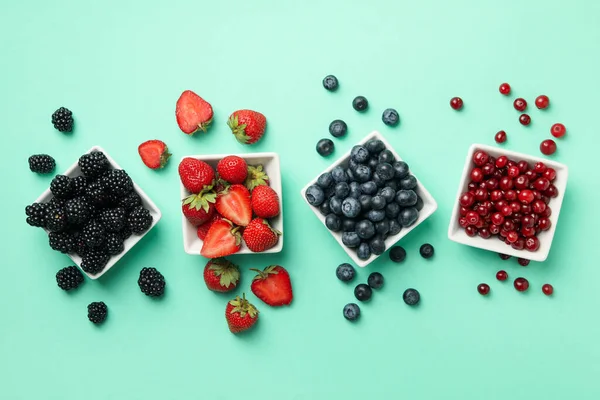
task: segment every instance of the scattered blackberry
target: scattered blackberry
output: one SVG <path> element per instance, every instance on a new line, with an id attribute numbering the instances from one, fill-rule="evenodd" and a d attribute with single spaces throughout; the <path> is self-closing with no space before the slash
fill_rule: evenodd
<path id="1" fill-rule="evenodd" d="M 129 211 L 138 206 L 142 204 L 140 196 L 134 191 L 133 191 L 123 197 L 120 198 L 118 202 L 118 206 L 123 208 L 127 211 Z"/>
<path id="2" fill-rule="evenodd" d="M 104 244 L 106 239 L 106 235 L 105 230 L 103 225 L 95 220 L 93 220 L 86 225 L 85 225 L 81 233 L 82 233 L 83 239 L 87 247 L 92 248 L 99 247 Z"/>
<path id="3" fill-rule="evenodd" d="M 126 213 L 124 209 L 119 207 L 112 209 L 107 209 L 103 210 L 100 214 L 99 220 L 103 224 L 106 231 L 111 232 L 118 232 L 122 230 L 125 225 L 126 219 Z"/>
<path id="4" fill-rule="evenodd" d="M 140 234 L 147 230 L 150 226 L 152 224 L 153 218 L 149 211 L 142 206 L 137 206 L 132 210 L 128 216 L 127 222 L 129 227 L 133 233 Z"/>
<path id="5" fill-rule="evenodd" d="M 85 193 L 89 200 L 91 204 L 95 206 L 100 207 L 104 206 L 108 202 L 109 198 L 103 187 L 98 181 L 89 183 L 85 189 Z"/>
<path id="6" fill-rule="evenodd" d="M 25 211 L 27 216 L 26 222 L 31 226 L 38 227 L 45 227 L 46 223 L 46 214 L 47 204 L 43 203 L 34 203 L 25 207 Z"/>
<path id="7" fill-rule="evenodd" d="M 54 158 L 48 155 L 44 154 L 37 155 L 33 155 L 29 157 L 28 161 L 30 170 L 36 173 L 40 173 L 44 174 L 52 172 L 55 168 L 56 164 Z"/>
<path id="8" fill-rule="evenodd" d="M 66 227 L 68 223 L 66 213 L 63 207 L 56 205 L 49 204 L 46 208 L 45 226 L 48 230 L 52 232 L 56 232 L 63 231 Z"/>
<path id="9" fill-rule="evenodd" d="M 97 151 L 92 151 L 91 153 L 85 154 L 81 156 L 78 163 L 81 170 L 84 175 L 90 177 L 96 177 L 100 175 L 109 169 L 110 164 L 104 153 Z"/>
<path id="10" fill-rule="evenodd" d="M 92 302 L 87 306 L 88 310 L 88 319 L 95 324 L 100 324 L 106 319 L 108 311 L 106 304 L 103 302 Z"/>
<path id="11" fill-rule="evenodd" d="M 61 289 L 66 291 L 77 288 L 84 280 L 83 274 L 81 272 L 77 267 L 73 266 L 69 266 L 62 269 L 57 272 L 56 276 L 56 280 L 58 285 Z"/>
<path id="12" fill-rule="evenodd" d="M 104 173 L 101 178 L 101 182 L 107 192 L 115 195 L 119 197 L 124 196 L 129 193 L 133 190 L 133 183 L 131 179 L 127 173 L 123 170 L 112 169 Z"/>
<path id="13" fill-rule="evenodd" d="M 145 267 L 140 271 L 140 276 L 138 280 L 138 284 L 142 292 L 148 296 L 157 297 L 163 295 L 165 287 L 165 282 L 164 277 L 156 268 L 150 267 L 151 268 Z"/>
<path id="14" fill-rule="evenodd" d="M 72 112 L 66 108 L 61 107 L 52 114 L 52 123 L 57 130 L 61 132 L 71 132 L 73 128 L 74 120 L 73 122 Z"/>
<path id="15" fill-rule="evenodd" d="M 89 206 L 86 201 L 85 197 L 79 197 L 72 199 L 68 200 L 65 204 L 65 210 L 67 217 L 68 222 L 72 224 L 85 224 L 90 220 L 91 216 L 91 211 Z"/>
<path id="16" fill-rule="evenodd" d="M 71 178 L 67 176 L 63 175 L 56 175 L 52 181 L 51 180 L 50 189 L 54 196 L 59 198 L 66 199 L 70 198 L 73 194 L 74 190 L 74 185 Z"/>
<path id="17" fill-rule="evenodd" d="M 95 275 L 102 271 L 106 265 L 109 260 L 110 256 L 105 249 L 101 248 L 87 250 L 82 258 L 81 267 L 85 272 Z"/>
<path id="18" fill-rule="evenodd" d="M 107 234 L 106 239 L 106 249 L 109 255 L 116 255 L 122 253 L 124 250 L 124 240 L 120 233 L 111 233 L 113 232 Z"/>
<path id="19" fill-rule="evenodd" d="M 49 243 L 50 247 L 54 250 L 65 254 L 70 253 L 73 251 L 74 244 L 71 235 L 66 232 L 50 232 L 48 235 Z"/>
<path id="20" fill-rule="evenodd" d="M 73 183 L 73 192 L 74 196 L 81 196 L 85 194 L 86 190 L 86 188 L 89 182 L 88 178 L 82 175 L 76 177 L 72 179 Z"/>

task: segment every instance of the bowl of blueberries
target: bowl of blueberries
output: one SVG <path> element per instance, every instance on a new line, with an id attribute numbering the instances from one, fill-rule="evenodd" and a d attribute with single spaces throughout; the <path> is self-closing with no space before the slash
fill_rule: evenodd
<path id="1" fill-rule="evenodd" d="M 372 262 L 431 215 L 437 208 L 436 201 L 411 171 L 408 164 L 399 157 L 392 147 L 379 132 L 373 131 L 302 189 L 301 194 L 314 213 L 351 258 L 357 266 L 364 267 Z"/>

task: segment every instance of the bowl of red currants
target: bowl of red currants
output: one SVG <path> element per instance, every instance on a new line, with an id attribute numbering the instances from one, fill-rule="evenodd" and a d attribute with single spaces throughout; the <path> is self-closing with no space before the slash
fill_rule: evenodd
<path id="1" fill-rule="evenodd" d="M 539 262 L 547 260 L 552 243 L 568 179 L 568 169 L 566 165 L 536 157 L 480 144 L 475 144 L 470 147 L 467 157 L 452 214 L 448 234 L 450 240 L 470 246 Z"/>

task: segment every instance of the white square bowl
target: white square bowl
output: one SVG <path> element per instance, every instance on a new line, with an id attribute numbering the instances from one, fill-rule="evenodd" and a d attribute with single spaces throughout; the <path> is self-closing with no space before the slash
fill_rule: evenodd
<path id="1" fill-rule="evenodd" d="M 455 242 L 482 249 L 535 261 L 541 262 L 547 259 L 552 243 L 566 188 L 568 176 L 568 166 L 554 161 L 481 144 L 473 144 L 469 149 L 456 197 L 448 232 L 449 239 Z M 503 155 L 517 162 L 523 160 L 527 162 L 532 166 L 538 162 L 542 162 L 547 166 L 556 169 L 556 178 L 553 183 L 558 191 L 558 196 L 550 200 L 549 205 L 552 209 L 552 213 L 550 217 L 551 225 L 549 230 L 541 232 L 537 235 L 541 245 L 537 251 L 517 250 L 494 237 L 484 239 L 478 236 L 469 237 L 463 228 L 459 225 L 458 220 L 460 207 L 459 200 L 460 195 L 468 190 L 468 185 L 470 181 L 470 171 L 473 166 L 472 159 L 474 153 L 479 150 L 483 150 L 496 159 Z"/>
<path id="2" fill-rule="evenodd" d="M 94 280 L 99 278 L 107 272 L 111 268 L 136 244 L 156 225 L 161 218 L 162 214 L 155 204 L 137 184 L 133 182 L 134 189 L 140 197 L 142 201 L 142 205 L 149 210 L 153 218 L 152 224 L 143 234 L 139 235 L 134 234 L 124 241 L 124 251 L 117 255 L 111 256 L 105 268 L 99 273 L 95 275 L 90 274 L 82 270 L 90 279 Z M 112 169 L 122 169 L 110 156 L 105 150 L 98 146 L 94 146 L 86 152 L 99 151 L 104 153 L 110 164 Z M 81 171 L 77 161 L 62 174 L 70 177 L 74 177 L 82 175 Z M 53 197 L 49 188 L 35 201 L 39 203 L 45 203 L 50 201 Z M 81 257 L 76 254 L 67 254 L 81 270 Z M 49 231 L 45 229 L 46 233 Z"/>
<path id="3" fill-rule="evenodd" d="M 411 173 L 417 180 L 417 186 L 414 190 L 423 201 L 423 207 L 419 212 L 419 216 L 416 222 L 412 226 L 402 229 L 398 234 L 388 237 L 385 241 L 386 251 L 434 213 L 437 208 L 437 203 L 411 169 Z M 343 155 L 330 166 L 311 181 L 301 190 L 301 196 L 317 217 L 322 222 L 326 229 L 325 222 L 325 216 L 322 215 L 317 207 L 311 206 L 306 199 L 306 190 L 312 185 L 316 184 L 318 177 L 324 173 L 329 172 L 338 166 L 347 167 L 348 161 L 350 157 L 351 150 Z M 346 252 L 357 266 L 361 267 L 365 267 L 377 259 L 381 255 L 376 255 L 372 254 L 370 258 L 366 260 L 359 259 L 355 250 L 347 247 L 343 244 L 341 232 L 335 232 L 329 231 L 335 239 Z M 379 139 L 385 144 L 386 148 L 391 151 L 397 161 L 404 161 L 379 132 L 373 131 L 356 144 L 361 145 L 372 139 Z"/>
<path id="4" fill-rule="evenodd" d="M 240 249 L 236 254 L 255 254 L 278 253 L 282 251 L 284 238 L 283 231 L 283 206 L 282 187 L 280 165 L 280 160 L 277 153 L 267 152 L 263 153 L 234 154 L 244 159 L 249 166 L 263 165 L 264 171 L 269 178 L 269 186 L 276 192 L 279 197 L 280 205 L 280 212 L 278 216 L 269 220 L 271 227 L 282 233 L 277 244 L 273 247 L 261 253 L 254 253 L 247 247 L 243 241 Z M 185 253 L 193 255 L 199 255 L 204 242 L 197 236 L 197 228 L 190 223 L 182 213 L 183 242 Z M 192 158 L 204 161 L 216 170 L 217 163 L 223 158 L 232 154 L 221 154 L 219 155 L 194 155 L 184 156 L 181 160 L 185 158 Z M 180 183 L 180 196 L 182 200 L 192 194 Z"/>

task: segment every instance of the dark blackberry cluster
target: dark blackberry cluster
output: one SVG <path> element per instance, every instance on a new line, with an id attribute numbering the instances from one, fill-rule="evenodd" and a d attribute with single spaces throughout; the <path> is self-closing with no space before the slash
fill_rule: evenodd
<path id="1" fill-rule="evenodd" d="M 116 255 L 121 253 L 124 249 L 124 237 L 119 233 L 115 233 L 111 232 L 106 235 L 106 249 L 109 255 Z"/>
<path id="2" fill-rule="evenodd" d="M 75 177 L 72 179 L 73 183 L 73 195 L 76 196 L 81 196 L 85 195 L 89 179 L 82 175 L 80 176 Z"/>
<path id="3" fill-rule="evenodd" d="M 26 222 L 30 225 L 36 227 L 46 227 L 46 215 L 47 203 L 34 203 L 25 207 L 27 208 L 25 210 L 27 217 Z"/>
<path id="4" fill-rule="evenodd" d="M 134 191 L 131 192 L 125 196 L 119 199 L 118 206 L 121 207 L 127 211 L 129 211 L 138 206 L 142 204 L 140 196 Z"/>
<path id="5" fill-rule="evenodd" d="M 64 230 L 67 226 L 68 222 L 66 212 L 62 206 L 53 204 L 49 204 L 46 208 L 45 228 L 52 232 L 59 232 Z"/>
<path id="6" fill-rule="evenodd" d="M 107 317 L 108 309 L 104 302 L 93 302 L 88 305 L 88 318 L 91 322 L 95 324 L 99 324 L 103 322 Z"/>
<path id="7" fill-rule="evenodd" d="M 131 179 L 127 173 L 124 170 L 112 169 L 104 173 L 101 178 L 102 187 L 106 188 L 107 192 L 114 195 L 118 197 L 122 197 L 133 191 L 133 183 Z"/>
<path id="8" fill-rule="evenodd" d="M 86 224 L 83 228 L 81 232 L 83 239 L 85 243 L 88 248 L 95 248 L 100 247 L 104 245 L 106 240 L 106 232 L 104 227 L 99 221 L 93 220 Z"/>
<path id="9" fill-rule="evenodd" d="M 165 282 L 164 277 L 156 268 L 150 267 L 143 267 L 140 273 L 140 276 L 138 280 L 138 284 L 142 292 L 148 296 L 155 297 L 163 296 L 164 292 L 166 283 Z"/>
<path id="10" fill-rule="evenodd" d="M 74 191 L 74 185 L 72 180 L 70 177 L 63 175 L 58 175 L 51 181 L 50 188 L 53 195 L 58 198 L 67 199 L 71 197 Z"/>
<path id="11" fill-rule="evenodd" d="M 124 228 L 126 221 L 126 213 L 124 209 L 119 207 L 115 207 L 117 208 L 107 209 L 102 211 L 100 215 L 100 221 L 108 232 L 120 232 Z"/>
<path id="12" fill-rule="evenodd" d="M 70 266 L 62 269 L 57 272 L 56 276 L 56 280 L 59 287 L 63 290 L 67 291 L 72 289 L 76 289 L 84 280 L 83 274 L 81 272 L 76 266 Z"/>
<path id="13" fill-rule="evenodd" d="M 110 164 L 104 153 L 97 151 L 92 151 L 92 152 L 82 155 L 79 160 L 78 164 L 84 176 L 94 178 L 99 176 L 110 168 Z"/>
<path id="14" fill-rule="evenodd" d="M 36 173 L 40 173 L 44 174 L 52 172 L 55 168 L 56 164 L 54 158 L 48 155 L 44 154 L 37 155 L 33 155 L 29 157 L 28 161 L 30 170 Z"/>
<path id="15" fill-rule="evenodd" d="M 92 211 L 85 197 L 77 197 L 66 201 L 64 209 L 65 209 L 66 214 L 68 222 L 72 224 L 79 225 L 87 223 L 90 220 Z"/>
<path id="16" fill-rule="evenodd" d="M 133 233 L 140 234 L 146 231 L 150 226 L 152 224 L 153 218 L 149 211 L 142 206 L 137 206 L 130 212 L 128 218 L 127 222 L 129 227 Z"/>
<path id="17" fill-rule="evenodd" d="M 52 124 L 58 131 L 63 132 L 72 132 L 74 122 L 73 118 L 72 113 L 68 108 L 61 107 L 52 114 Z"/>
<path id="18" fill-rule="evenodd" d="M 74 244 L 72 237 L 69 233 L 65 232 L 50 232 L 48 236 L 49 240 L 49 244 L 52 249 L 60 252 L 65 254 L 73 252 Z"/>
<path id="19" fill-rule="evenodd" d="M 95 275 L 102 271 L 104 269 L 110 258 L 110 256 L 105 248 L 98 248 L 96 249 L 86 249 L 86 250 L 82 258 L 81 267 L 84 271 L 90 274 Z"/>

